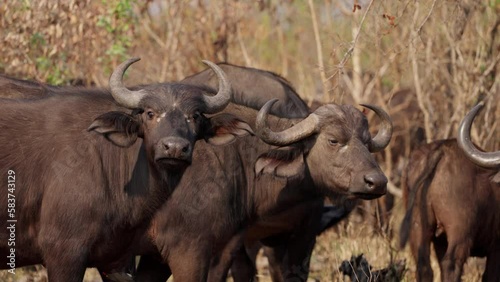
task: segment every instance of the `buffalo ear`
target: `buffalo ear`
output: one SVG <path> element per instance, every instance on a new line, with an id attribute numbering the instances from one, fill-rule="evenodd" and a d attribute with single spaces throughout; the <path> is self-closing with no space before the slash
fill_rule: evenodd
<path id="1" fill-rule="evenodd" d="M 207 142 L 214 145 L 225 145 L 229 144 L 233 142 L 238 138 L 254 134 L 250 126 L 245 122 L 241 120 L 235 116 L 227 113 L 222 113 L 224 114 L 219 114 L 210 118 L 208 128 L 204 137 Z"/>
<path id="2" fill-rule="evenodd" d="M 303 152 L 299 148 L 291 147 L 284 147 L 272 150 L 258 157 L 254 167 L 256 175 L 266 174 L 270 174 L 274 176 L 289 178 L 293 178 L 302 177 L 305 172 L 305 165 Z"/>
<path id="3" fill-rule="evenodd" d="M 114 144 L 120 147 L 129 147 L 135 143 L 140 133 L 141 126 L 134 117 L 128 114 L 121 112 L 114 111 L 103 114 L 96 118 L 87 130 L 90 131 L 94 131 L 97 133 L 101 134 L 108 140 Z"/>

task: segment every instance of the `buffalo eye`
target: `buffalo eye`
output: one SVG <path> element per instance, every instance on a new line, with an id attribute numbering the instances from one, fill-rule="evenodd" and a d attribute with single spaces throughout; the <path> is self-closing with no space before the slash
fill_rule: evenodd
<path id="1" fill-rule="evenodd" d="M 329 139 L 328 141 L 330 145 L 334 146 L 339 144 L 338 140 L 334 139 Z"/>
<path id="2" fill-rule="evenodd" d="M 197 122 L 200 117 L 200 113 L 199 112 L 195 112 L 195 113 L 191 115 L 191 117 L 186 118 L 187 122 L 191 122 L 192 121 Z"/>
<path id="3" fill-rule="evenodd" d="M 148 112 L 147 110 L 147 115 L 149 119 L 153 119 L 155 115 L 155 113 L 153 111 L 149 110 Z"/>

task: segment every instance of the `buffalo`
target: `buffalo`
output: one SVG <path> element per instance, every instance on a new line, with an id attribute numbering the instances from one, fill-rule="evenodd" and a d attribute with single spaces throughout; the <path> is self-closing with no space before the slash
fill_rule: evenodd
<path id="1" fill-rule="evenodd" d="M 310 114 L 310 110 L 294 89 L 290 82 L 275 73 L 258 69 L 233 65 L 228 63 L 218 63 L 232 82 L 233 102 L 255 109 L 259 109 L 271 98 L 279 99 L 271 109 L 270 113 L 279 117 L 294 118 L 304 118 Z M 331 226 L 347 216 L 348 212 L 344 209 L 344 205 L 338 206 L 322 206 L 323 199 L 318 197 L 315 201 L 300 205 L 300 212 L 297 214 L 297 208 L 292 207 L 283 213 L 289 221 L 303 222 L 292 231 L 284 230 L 282 236 L 300 236 L 306 243 L 280 246 L 275 242 L 272 247 L 266 245 L 265 249 L 271 261 L 277 261 L 272 256 L 274 248 L 286 249 L 287 251 L 300 250 L 307 247 L 321 231 Z M 251 245 L 241 246 L 240 250 L 235 251 L 235 266 L 231 268 L 233 276 L 248 275 L 248 271 L 255 271 L 255 257 L 262 244 L 251 243 Z M 190 76 L 181 81 L 187 83 L 212 87 L 216 87 L 216 79 L 208 69 Z M 270 266 L 272 272 L 278 275 L 282 266 L 275 263 Z M 311 248 L 309 253 L 304 253 L 303 258 L 309 257 L 312 252 Z M 263 241 L 279 241 L 268 238 Z M 251 250 L 247 254 L 246 250 Z"/>
<path id="2" fill-rule="evenodd" d="M 12 233 L 0 232 L 0 250 L 2 267 L 14 272 L 16 267 L 40 263 L 46 265 L 49 281 L 82 281 L 86 266 L 97 266 L 105 272 L 122 266 L 130 257 L 134 248 L 133 244 L 148 228 L 150 219 L 174 190 L 187 167 L 192 163 L 194 147 L 201 138 L 210 143 L 222 144 L 240 135 L 248 134 L 243 123 L 229 114 L 215 115 L 228 105 L 231 97 L 231 86 L 224 72 L 213 63 L 206 62 L 218 76 L 219 89 L 214 96 L 212 89 L 179 83 L 167 83 L 148 85 L 129 90 L 122 84 L 122 77 L 127 68 L 139 59 L 129 59 L 116 68 L 110 78 L 110 91 L 93 89 L 63 88 L 53 91 L 49 87 L 43 98 L 23 100 L 2 99 L 0 115 L 0 173 L 3 179 L 9 179 L 9 190 L 3 189 L 0 193 L 0 202 L 9 203 L 10 211 L 0 214 L 0 218 Z"/>
<path id="3" fill-rule="evenodd" d="M 433 275 L 430 263 L 430 246 L 432 242 L 439 262 L 442 281 L 460 281 L 463 270 L 463 266 L 469 256 L 486 257 L 487 261 L 482 281 L 500 281 L 500 270 L 498 266 L 500 262 L 500 190 L 498 180 L 493 179 L 497 171 L 485 169 L 470 161 L 459 146 L 460 141 L 450 139 L 437 141 L 420 146 L 411 153 L 404 189 L 405 202 L 407 210 L 401 226 L 400 237 L 401 248 L 409 241 L 411 250 L 417 265 L 417 281 L 433 281 Z M 471 120 L 469 115 L 465 122 L 466 126 L 460 131 L 467 134 Z M 466 139 L 465 143 L 470 145 L 470 141 Z"/>

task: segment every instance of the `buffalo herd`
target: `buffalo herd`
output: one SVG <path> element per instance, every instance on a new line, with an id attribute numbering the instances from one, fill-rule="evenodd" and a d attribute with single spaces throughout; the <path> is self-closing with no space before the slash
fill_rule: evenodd
<path id="1" fill-rule="evenodd" d="M 203 61 L 210 68 L 178 82 L 160 83 L 126 87 L 122 80 L 126 69 L 140 59 L 129 59 L 115 68 L 109 80 L 109 89 L 57 86 L 0 75 L 0 174 L 7 184 L 0 192 L 0 203 L 8 205 L 0 215 L 4 231 L 0 232 L 1 268 L 14 273 L 17 267 L 43 263 L 51 282 L 82 281 L 86 267 L 97 267 L 104 281 L 165 281 L 172 275 L 176 281 L 226 281 L 229 271 L 234 281 L 256 281 L 256 253 L 263 247 L 273 281 L 307 281 L 310 261 L 317 235 L 349 214 L 356 199 L 375 200 L 386 194 L 388 182 L 373 153 L 380 152 L 390 144 L 394 128 L 405 128 L 379 106 L 361 105 L 375 114 L 379 131 L 372 137 L 366 113 L 351 105 L 323 104 L 311 110 L 287 80 L 271 72 L 228 64 Z M 435 141 L 412 148 L 400 182 L 407 210 L 399 231 L 402 248 L 408 241 L 417 266 L 417 281 L 433 281 L 430 260 L 431 241 L 436 251 L 443 281 L 460 281 L 466 259 L 470 256 L 487 257 L 483 281 L 500 281 L 500 152 L 483 152 L 470 141 L 471 124 L 483 105 L 479 103 L 462 121 L 457 139 Z M 325 205 L 325 198 L 331 198 L 337 205 Z"/>

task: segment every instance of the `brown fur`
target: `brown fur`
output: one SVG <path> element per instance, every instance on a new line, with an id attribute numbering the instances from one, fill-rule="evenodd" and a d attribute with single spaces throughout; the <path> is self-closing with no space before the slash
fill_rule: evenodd
<path id="1" fill-rule="evenodd" d="M 500 272 L 498 266 L 500 262 L 500 190 L 497 183 L 492 182 L 492 178 L 496 171 L 482 169 L 468 160 L 458 146 L 455 139 L 438 141 L 421 146 L 412 152 L 407 171 L 406 190 L 404 194 L 408 195 L 407 212 L 401 228 L 403 246 L 408 236 L 413 255 L 417 263 L 417 281 L 432 281 L 433 274 L 430 265 L 430 243 L 433 242 L 440 264 L 442 281 L 460 281 L 465 261 L 470 256 L 487 257 L 486 271 L 483 275 L 483 281 L 500 281 Z"/>

